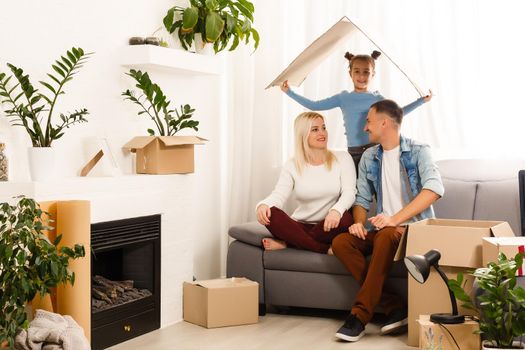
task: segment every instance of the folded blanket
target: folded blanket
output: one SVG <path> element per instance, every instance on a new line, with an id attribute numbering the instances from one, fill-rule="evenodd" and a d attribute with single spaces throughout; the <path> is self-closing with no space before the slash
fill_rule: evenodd
<path id="1" fill-rule="evenodd" d="M 31 320 L 28 330 L 23 330 L 16 336 L 15 343 L 15 349 L 21 350 L 90 350 L 90 345 L 84 334 L 83 330 L 75 321 L 71 316 L 64 316 L 43 310 L 38 309 L 32 322 Z"/>

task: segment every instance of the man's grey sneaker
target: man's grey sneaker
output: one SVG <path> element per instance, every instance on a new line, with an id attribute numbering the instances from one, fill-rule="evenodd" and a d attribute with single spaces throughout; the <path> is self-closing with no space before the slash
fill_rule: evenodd
<path id="1" fill-rule="evenodd" d="M 363 336 L 365 332 L 364 331 L 365 327 L 358 318 L 354 314 L 350 314 L 347 318 L 343 326 L 336 332 L 336 337 L 345 341 L 351 342 L 355 342 L 359 340 Z"/>
<path id="2" fill-rule="evenodd" d="M 407 315 L 407 311 L 406 307 L 401 309 L 397 309 L 393 311 L 388 315 L 386 320 L 380 331 L 382 335 L 391 334 L 396 334 L 405 333 L 407 330 L 408 320 Z"/>

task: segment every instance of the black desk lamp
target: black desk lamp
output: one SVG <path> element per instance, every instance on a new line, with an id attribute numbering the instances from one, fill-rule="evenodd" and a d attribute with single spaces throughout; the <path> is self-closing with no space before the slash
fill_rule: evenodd
<path id="1" fill-rule="evenodd" d="M 422 284 L 426 281 L 429 275 L 431 266 L 433 266 L 439 274 L 447 286 L 449 293 L 452 306 L 452 314 L 448 313 L 437 313 L 430 315 L 430 320 L 435 323 L 450 324 L 464 323 L 464 316 L 458 314 L 457 305 L 454 295 L 448 286 L 448 279 L 444 272 L 438 267 L 438 262 L 441 257 L 440 251 L 435 250 L 431 250 L 423 255 L 416 255 L 405 257 L 404 261 L 407 268 L 412 277 L 418 282 Z"/>

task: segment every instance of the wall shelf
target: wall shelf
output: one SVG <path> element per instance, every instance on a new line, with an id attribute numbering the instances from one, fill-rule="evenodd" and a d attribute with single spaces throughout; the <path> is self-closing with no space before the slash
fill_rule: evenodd
<path id="1" fill-rule="evenodd" d="M 142 69 L 158 69 L 167 70 L 188 75 L 219 75 L 222 71 L 222 63 L 219 57 L 199 54 L 185 51 L 181 49 L 174 49 L 151 45 L 132 45 L 121 48 L 121 65 L 126 67 Z"/>

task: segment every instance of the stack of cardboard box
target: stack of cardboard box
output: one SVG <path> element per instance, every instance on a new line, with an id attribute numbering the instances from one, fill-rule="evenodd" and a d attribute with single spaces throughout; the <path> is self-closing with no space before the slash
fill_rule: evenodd
<path id="1" fill-rule="evenodd" d="M 466 289 L 472 286 L 473 278 L 467 274 L 477 267 L 483 266 L 482 251 L 482 238 L 487 237 L 513 237 L 514 233 L 507 222 L 491 221 L 432 219 L 426 219 L 410 225 L 402 240 L 396 256 L 396 260 L 411 255 L 422 255 L 433 249 L 438 250 L 441 254 L 439 265 L 449 279 L 455 279 L 459 272 L 464 272 L 466 279 Z M 420 284 L 409 276 L 408 287 L 408 346 L 419 346 L 420 331 L 417 320 L 423 315 L 451 312 L 451 303 L 447 285 L 433 268 L 425 284 Z M 472 314 L 472 310 L 459 307 L 460 314 Z"/>

